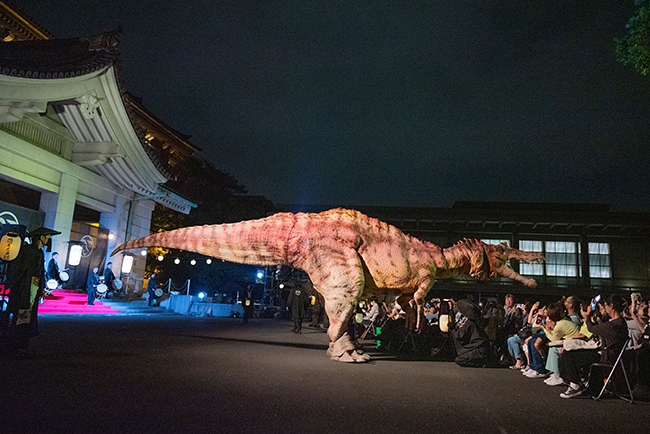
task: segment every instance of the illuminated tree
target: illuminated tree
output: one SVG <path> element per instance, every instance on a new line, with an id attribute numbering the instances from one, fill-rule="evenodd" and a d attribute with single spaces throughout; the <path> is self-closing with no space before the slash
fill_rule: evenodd
<path id="1" fill-rule="evenodd" d="M 635 14 L 631 17 L 626 26 L 627 30 L 627 35 L 622 38 L 615 38 L 616 50 L 616 57 L 618 61 L 624 64 L 631 64 L 641 75 L 647 75 L 650 70 L 650 0 L 635 0 L 636 9 Z"/>

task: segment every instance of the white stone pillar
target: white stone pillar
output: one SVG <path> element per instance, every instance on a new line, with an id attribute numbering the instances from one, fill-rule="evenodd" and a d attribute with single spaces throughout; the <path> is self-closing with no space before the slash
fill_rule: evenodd
<path id="1" fill-rule="evenodd" d="M 58 193 L 41 193 L 40 210 L 46 213 L 45 217 L 44 226 L 51 229 L 61 232 L 61 234 L 52 238 L 53 245 L 52 246 L 53 251 L 59 252 L 61 256 L 61 260 L 65 261 L 74 213 L 75 206 L 79 182 L 78 178 L 63 172 L 60 177 L 59 188 Z"/>
<path id="2" fill-rule="evenodd" d="M 126 229 L 128 218 L 129 206 L 130 200 L 125 196 L 115 195 L 115 211 L 111 213 L 107 212 L 102 212 L 100 216 L 100 226 L 106 228 L 110 231 L 107 252 L 107 262 L 112 262 L 115 275 L 119 277 L 123 255 L 119 254 L 114 257 L 109 257 L 114 249 L 125 241 L 126 237 Z"/>

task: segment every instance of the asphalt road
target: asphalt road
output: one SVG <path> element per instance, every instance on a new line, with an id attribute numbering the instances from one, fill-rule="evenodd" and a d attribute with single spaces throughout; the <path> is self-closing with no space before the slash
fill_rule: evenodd
<path id="1" fill-rule="evenodd" d="M 464 369 L 448 362 L 398 360 L 375 351 L 371 364 L 346 364 L 330 361 L 326 355 L 327 337 L 323 332 L 305 328 L 302 335 L 292 334 L 289 320 L 255 319 L 245 326 L 240 319 L 157 315 L 153 316 L 56 316 L 40 318 L 41 335 L 33 339 L 28 358 L 20 360 L 0 359 L 0 433 L 385 433 L 569 433 L 646 432 L 650 427 L 650 404 L 645 402 L 630 404 L 616 398 L 597 402 L 589 398 L 561 399 L 562 387 L 551 387 L 508 369 Z"/>

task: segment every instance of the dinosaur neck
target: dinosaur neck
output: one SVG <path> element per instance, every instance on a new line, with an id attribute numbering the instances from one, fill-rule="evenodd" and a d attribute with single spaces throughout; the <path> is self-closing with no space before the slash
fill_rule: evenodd
<path id="1" fill-rule="evenodd" d="M 439 278 L 451 278 L 460 275 L 468 275 L 471 267 L 470 255 L 468 247 L 464 243 L 460 243 L 442 250 L 442 254 L 446 263 L 446 268 L 444 269 L 439 268 L 439 274 L 445 276 Z"/>

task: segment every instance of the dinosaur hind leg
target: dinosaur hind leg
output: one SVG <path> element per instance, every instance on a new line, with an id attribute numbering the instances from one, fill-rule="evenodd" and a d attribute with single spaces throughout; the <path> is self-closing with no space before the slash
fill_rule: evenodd
<path id="1" fill-rule="evenodd" d="M 357 352 L 347 333 L 347 325 L 356 305 L 357 299 L 362 292 L 364 285 L 364 276 L 360 261 L 356 251 L 338 251 L 333 249 L 326 252 L 319 252 L 319 266 L 311 270 L 306 270 L 310 276 L 315 288 L 323 295 L 330 324 L 327 332 L 331 343 L 327 354 L 334 360 L 345 362 L 363 362 L 369 360 L 369 356 Z"/>

